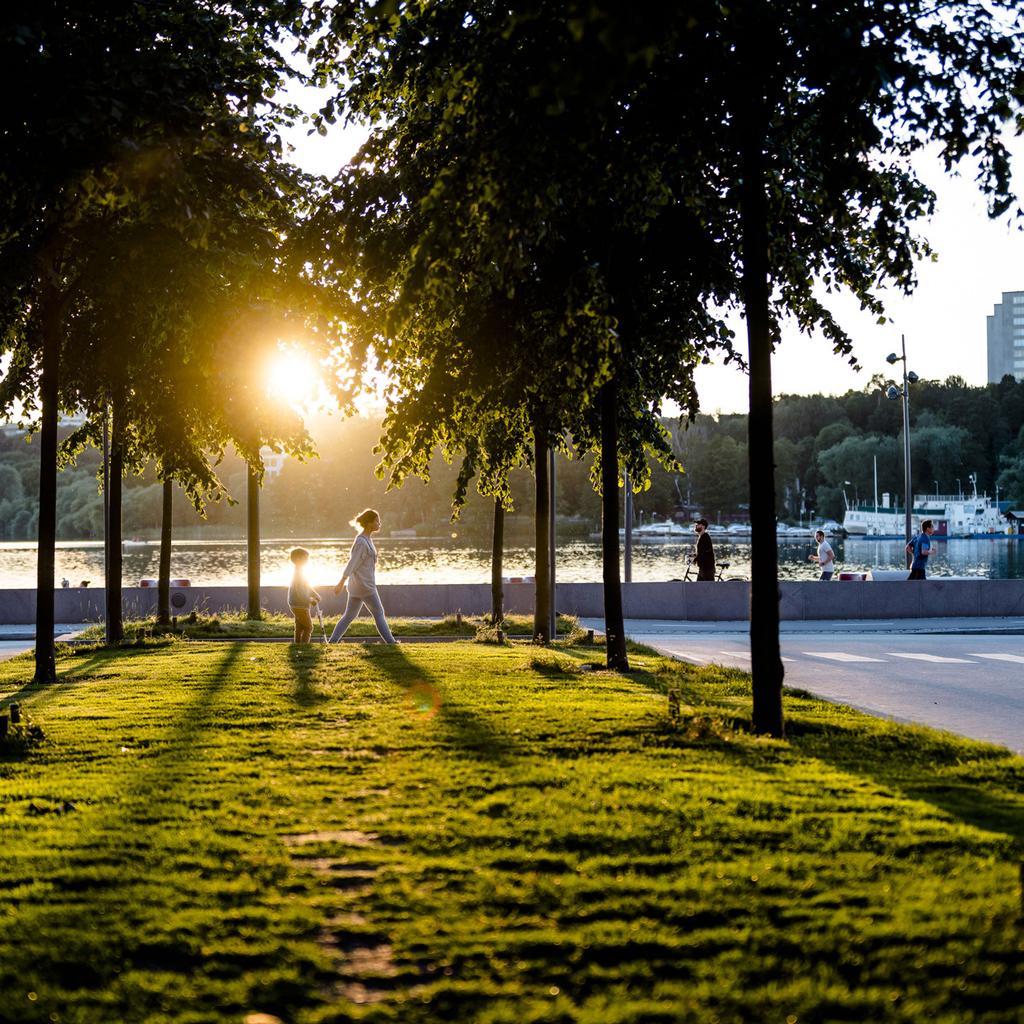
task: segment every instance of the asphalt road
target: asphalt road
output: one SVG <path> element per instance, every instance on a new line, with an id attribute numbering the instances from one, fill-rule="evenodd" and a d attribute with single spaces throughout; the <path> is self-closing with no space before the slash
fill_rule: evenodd
<path id="1" fill-rule="evenodd" d="M 850 630 L 835 634 L 783 632 L 781 639 L 786 684 L 882 716 L 926 725 L 1005 746 L 1024 755 L 1024 635 L 942 635 L 879 633 L 858 633 Z M 627 627 L 627 635 L 675 657 L 698 664 L 716 663 L 730 667 L 749 668 L 750 661 L 748 640 L 742 633 L 694 632 L 691 623 L 686 633 L 646 633 Z"/>

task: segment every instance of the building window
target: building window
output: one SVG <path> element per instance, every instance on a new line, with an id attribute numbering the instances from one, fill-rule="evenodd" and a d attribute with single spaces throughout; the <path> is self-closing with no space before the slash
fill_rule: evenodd
<path id="1" fill-rule="evenodd" d="M 1012 298 L 1013 304 L 1017 305 L 1024 304 L 1024 293 L 1015 293 Z"/>

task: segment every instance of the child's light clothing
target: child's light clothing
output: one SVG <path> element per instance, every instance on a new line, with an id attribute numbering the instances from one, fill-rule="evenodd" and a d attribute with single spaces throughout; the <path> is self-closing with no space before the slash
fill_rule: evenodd
<path id="1" fill-rule="evenodd" d="M 301 570 L 296 570 L 288 590 L 288 605 L 292 608 L 303 608 L 308 609 L 314 602 L 314 597 L 318 602 L 319 596 L 308 582 Z"/>
<path id="2" fill-rule="evenodd" d="M 320 596 L 310 585 L 300 567 L 296 567 L 288 592 L 288 603 L 295 621 L 294 628 L 294 643 L 309 643 L 312 633 L 312 620 L 309 607 L 320 601 Z"/>

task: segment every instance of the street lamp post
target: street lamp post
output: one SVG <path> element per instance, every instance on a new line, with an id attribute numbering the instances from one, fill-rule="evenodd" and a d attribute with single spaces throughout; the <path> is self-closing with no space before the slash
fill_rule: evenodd
<path id="1" fill-rule="evenodd" d="M 886 390 L 887 397 L 892 401 L 902 398 L 904 449 L 905 531 L 906 545 L 910 545 L 912 538 L 911 516 L 912 512 L 911 471 L 911 457 L 909 427 L 909 385 L 920 380 L 917 374 L 907 369 L 905 337 L 901 335 L 902 356 L 892 352 L 885 360 L 892 365 L 901 360 L 903 372 L 903 388 L 891 384 Z M 911 565 L 911 554 L 907 552 L 907 566 Z"/>

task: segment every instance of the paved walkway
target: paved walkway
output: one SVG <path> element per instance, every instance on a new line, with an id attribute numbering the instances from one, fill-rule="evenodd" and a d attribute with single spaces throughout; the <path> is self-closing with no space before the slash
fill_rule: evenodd
<path id="1" fill-rule="evenodd" d="M 1008 747 L 1018 753 L 1024 753 L 1024 620 L 953 620 L 856 621 L 784 624 L 780 638 L 787 684 L 886 718 L 922 724 Z M 658 620 L 626 620 L 626 635 L 667 655 L 696 664 L 716 664 L 745 669 L 751 664 L 745 623 L 701 623 Z M 586 620 L 587 628 L 603 629 L 603 620 Z"/>
<path id="2" fill-rule="evenodd" d="M 4 660 L 34 648 L 35 629 L 33 624 L 0 624 L 0 661 Z M 91 624 L 87 623 L 60 623 L 55 625 L 54 630 L 55 639 L 59 641 L 71 639 Z"/>

